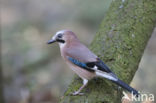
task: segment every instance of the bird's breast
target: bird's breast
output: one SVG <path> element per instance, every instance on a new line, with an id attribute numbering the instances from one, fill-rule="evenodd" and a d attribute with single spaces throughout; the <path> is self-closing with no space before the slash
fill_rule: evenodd
<path id="1" fill-rule="evenodd" d="M 89 80 L 93 78 L 94 76 L 95 78 L 95 73 L 93 72 L 88 71 L 71 63 L 66 61 L 66 62 L 71 69 L 80 77 L 83 79 L 85 79 Z"/>

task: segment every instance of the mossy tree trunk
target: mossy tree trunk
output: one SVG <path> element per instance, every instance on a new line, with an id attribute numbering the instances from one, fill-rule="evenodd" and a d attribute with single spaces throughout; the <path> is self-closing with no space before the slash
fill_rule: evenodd
<path id="1" fill-rule="evenodd" d="M 4 103 L 4 94 L 3 94 L 3 76 L 2 77 L 3 73 L 2 72 L 1 56 L 0 56 L 0 103 Z M 1 48 L 1 44 L 0 44 L 0 48 Z M 1 51 L 0 51 L 0 55 L 1 55 Z M 1 40 L 1 37 L 0 40 Z M 2 43 L 0 42 L 0 43 Z M 0 35 L 1 36 L 1 35 Z"/>
<path id="2" fill-rule="evenodd" d="M 155 25 L 156 13 L 156 4 L 155 0 L 115 0 L 111 4 L 106 16 L 102 22 L 101 26 L 94 39 L 90 47 L 90 49 L 100 57 L 111 69 L 120 79 L 129 84 L 133 78 L 137 69 L 143 53 L 146 45 L 150 37 L 152 32 Z M 74 91 L 78 89 L 82 84 L 82 80 L 77 76 L 73 78 L 73 82 L 69 85 L 69 87 L 65 93 L 63 98 L 60 101 L 60 103 L 120 103 L 121 101 L 122 94 L 122 90 L 118 90 L 117 86 L 111 82 L 105 79 L 99 79 L 101 78 L 91 80 L 86 88 L 82 91 L 86 94 L 82 96 L 70 96 L 69 94 Z"/>
<path id="3" fill-rule="evenodd" d="M 2 68 L 0 66 L 0 103 L 4 103 L 4 99 L 3 90 L 3 83 L 2 72 Z M 0 63 L 0 65 L 1 65 L 1 64 Z"/>

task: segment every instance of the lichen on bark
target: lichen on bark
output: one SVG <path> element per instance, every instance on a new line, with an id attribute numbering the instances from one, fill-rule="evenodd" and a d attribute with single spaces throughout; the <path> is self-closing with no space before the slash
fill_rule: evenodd
<path id="1" fill-rule="evenodd" d="M 156 4 L 155 0 L 116 0 L 112 2 L 107 14 L 102 22 L 101 26 L 94 39 L 90 46 L 90 49 L 102 59 L 120 79 L 129 84 L 133 78 L 137 69 L 143 53 L 146 45 L 151 35 L 152 31 L 155 26 L 156 14 Z M 74 91 L 78 89 L 82 84 L 82 82 L 79 77 L 75 76 L 69 87 L 65 93 L 63 98 L 61 100 L 60 98 L 60 103 L 120 103 L 121 101 L 122 93 L 122 89 L 118 91 L 118 87 L 114 84 L 106 79 L 96 78 L 90 81 L 88 85 L 82 92 L 86 93 L 85 94 L 84 96 L 70 96 L 69 94 Z"/>

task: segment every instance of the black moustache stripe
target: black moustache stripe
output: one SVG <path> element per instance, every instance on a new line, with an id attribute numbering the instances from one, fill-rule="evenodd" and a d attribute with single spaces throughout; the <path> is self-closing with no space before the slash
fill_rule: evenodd
<path id="1" fill-rule="evenodd" d="M 57 39 L 56 41 L 61 43 L 65 43 L 65 41 L 60 39 Z"/>

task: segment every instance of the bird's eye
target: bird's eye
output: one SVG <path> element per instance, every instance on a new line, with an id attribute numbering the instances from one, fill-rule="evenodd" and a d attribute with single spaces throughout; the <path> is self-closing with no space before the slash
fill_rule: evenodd
<path id="1" fill-rule="evenodd" d="M 58 38 L 62 38 L 62 34 L 58 34 L 57 38 L 58 36 Z"/>

